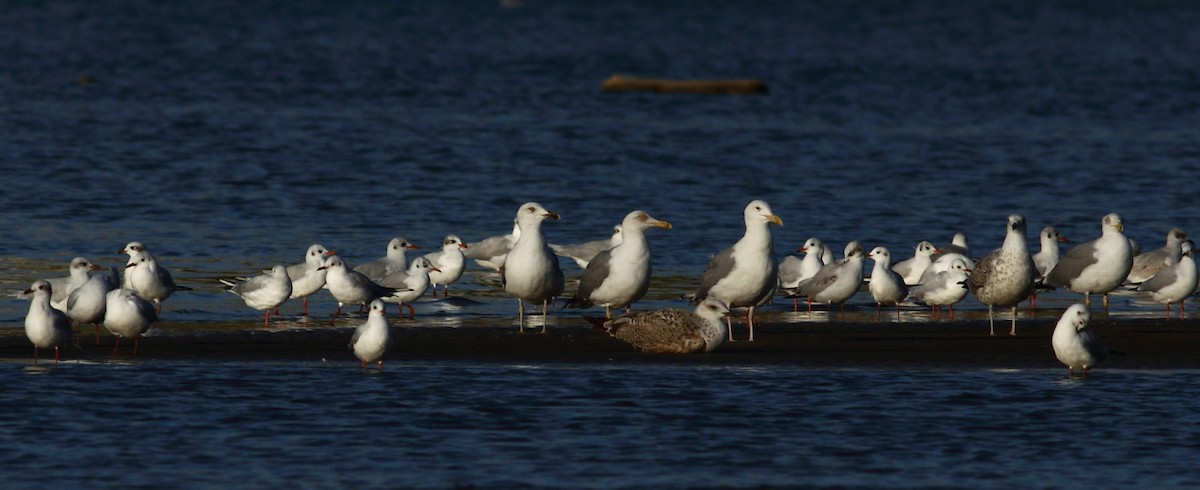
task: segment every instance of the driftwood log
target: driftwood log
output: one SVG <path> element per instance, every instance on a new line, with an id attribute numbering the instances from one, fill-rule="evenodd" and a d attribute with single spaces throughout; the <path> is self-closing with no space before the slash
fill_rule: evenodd
<path id="1" fill-rule="evenodd" d="M 766 84 L 760 80 L 754 79 L 706 80 L 679 80 L 646 78 L 621 75 L 613 75 L 602 83 L 601 90 L 605 92 L 648 92 L 671 93 L 726 94 L 764 94 L 768 92 Z"/>

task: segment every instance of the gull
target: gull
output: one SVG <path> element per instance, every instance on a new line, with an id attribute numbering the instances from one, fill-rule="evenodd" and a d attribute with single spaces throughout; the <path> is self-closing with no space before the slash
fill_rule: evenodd
<path id="1" fill-rule="evenodd" d="M 700 285 L 694 296 L 693 302 L 699 302 L 711 297 L 719 300 L 731 308 L 748 308 L 747 319 L 749 331 L 749 341 L 754 341 L 753 318 L 754 308 L 770 299 L 778 285 L 778 271 L 774 253 L 772 235 L 768 225 L 772 223 L 782 226 L 782 221 L 765 201 L 753 200 L 742 210 L 745 229 L 744 235 L 731 247 L 723 250 L 712 256 L 702 276 Z M 732 329 L 728 332 L 732 341 Z"/>
<path id="2" fill-rule="evenodd" d="M 135 294 L 133 290 L 125 288 L 119 288 L 108 292 L 106 296 L 106 311 L 104 321 L 105 327 L 117 337 L 114 344 L 113 355 L 117 354 L 121 337 L 134 339 L 133 355 L 137 355 L 139 339 L 159 319 L 156 310 L 151 303 Z"/>
<path id="3" fill-rule="evenodd" d="M 335 254 L 319 244 L 313 244 L 307 249 L 304 262 L 288 266 L 287 274 L 291 282 L 291 292 L 289 299 L 301 298 L 303 309 L 303 316 L 307 316 L 307 297 L 321 290 L 325 286 L 327 270 L 322 269 L 326 257 Z"/>
<path id="4" fill-rule="evenodd" d="M 361 369 L 365 370 L 368 362 L 377 362 L 379 370 L 383 369 L 382 357 L 390 345 L 390 333 L 386 317 L 385 306 L 382 301 L 377 299 L 371 302 L 367 322 L 357 327 L 348 345 L 361 361 Z"/>
<path id="5" fill-rule="evenodd" d="M 799 295 L 807 297 L 809 312 L 813 302 L 829 304 L 840 304 L 844 310 L 844 303 L 848 300 L 857 292 L 863 281 L 864 261 L 864 251 L 860 243 L 856 241 L 851 241 L 845 246 L 843 259 L 826 265 L 798 291 Z"/>
<path id="6" fill-rule="evenodd" d="M 626 214 L 620 226 L 624 235 L 620 243 L 597 254 L 586 266 L 576 294 L 567 302 L 567 307 L 582 308 L 598 305 L 605 307 L 605 318 L 611 318 L 611 308 L 629 308 L 631 304 L 641 299 L 647 292 L 651 275 L 651 250 L 645 232 L 651 228 L 672 229 L 669 222 L 656 219 L 644 211 L 636 210 Z"/>
<path id="7" fill-rule="evenodd" d="M 50 283 L 52 289 L 51 306 L 61 311 L 65 311 L 66 307 L 66 302 L 71 292 L 88 281 L 91 271 L 101 269 L 101 267 L 92 263 L 88 259 L 81 257 L 75 257 L 70 263 L 68 270 L 69 275 L 65 277 L 59 277 L 44 279 Z"/>
<path id="8" fill-rule="evenodd" d="M 947 270 L 927 275 L 921 284 L 916 285 L 910 289 L 910 296 L 931 307 L 931 309 L 937 312 L 939 320 L 942 306 L 949 305 L 950 319 L 953 320 L 954 314 L 953 305 L 963 300 L 968 292 L 967 281 L 971 272 L 963 258 L 954 258 Z"/>
<path id="9" fill-rule="evenodd" d="M 578 244 L 566 245 L 550 244 L 551 248 L 556 255 L 563 257 L 571 258 L 578 265 L 580 269 L 586 269 L 590 261 L 599 253 L 614 247 L 622 242 L 622 225 L 618 224 L 613 228 L 611 236 L 607 239 L 590 241 Z"/>
<path id="10" fill-rule="evenodd" d="M 24 322 L 26 336 L 34 346 L 34 364 L 38 364 L 38 354 L 39 348 L 54 348 L 55 354 L 55 366 L 59 360 L 59 347 L 71 339 L 70 321 L 64 313 L 51 307 L 52 287 L 48 281 L 40 280 L 33 283 L 30 288 L 23 292 L 27 295 L 32 295 L 30 307 Z"/>
<path id="11" fill-rule="evenodd" d="M 1052 345 L 1056 358 L 1068 367 L 1070 376 L 1074 374 L 1075 369 L 1080 369 L 1084 375 L 1097 364 L 1108 359 L 1109 351 L 1101 342 L 1099 336 L 1094 332 L 1086 328 L 1091 316 L 1086 305 L 1077 303 L 1067 309 L 1058 322 L 1052 336 Z"/>
<path id="12" fill-rule="evenodd" d="M 564 287 L 564 277 L 557 258 L 548 246 L 541 229 L 542 222 L 546 219 L 560 220 L 560 216 L 556 213 L 546 210 L 541 204 L 534 202 L 527 202 L 518 209 L 516 216 L 519 235 L 506 255 L 500 272 L 505 291 L 518 299 L 518 310 L 520 331 L 524 333 L 524 302 L 543 303 L 543 320 L 542 333 L 546 331 L 545 319 L 548 307 L 552 299 L 562 294 Z"/>
<path id="13" fill-rule="evenodd" d="M 157 263 L 155 258 L 144 245 L 135 241 L 126 245 L 119 253 L 126 253 L 130 257 L 126 266 L 126 272 L 123 279 L 122 287 L 131 289 L 142 298 L 155 303 L 157 313 L 161 316 L 161 303 L 178 290 L 190 290 L 191 288 L 177 285 L 168 270 Z"/>
<path id="14" fill-rule="evenodd" d="M 986 255 L 976 262 L 968 281 L 971 290 L 980 302 L 988 306 L 990 335 L 994 335 L 994 307 L 1011 307 L 1012 315 L 1010 335 L 1016 336 L 1017 305 L 1032 293 L 1036 269 L 1026 243 L 1026 233 L 1027 227 L 1024 217 L 1018 214 L 1014 214 L 1007 217 L 1006 235 L 1001 248 Z"/>
<path id="15" fill-rule="evenodd" d="M 913 257 L 899 262 L 893 265 L 892 269 L 902 277 L 905 285 L 910 286 L 918 284 L 923 273 L 932 263 L 931 257 L 937 250 L 931 242 L 927 241 L 921 241 L 916 245 Z"/>
<path id="16" fill-rule="evenodd" d="M 671 308 L 661 309 L 624 316 L 609 320 L 587 317 L 583 317 L 599 329 L 604 329 L 609 335 L 626 342 L 643 352 L 680 354 L 687 353 L 712 352 L 724 342 L 729 330 L 724 318 L 730 311 L 722 301 L 710 297 L 702 301 L 692 312 Z"/>
<path id="17" fill-rule="evenodd" d="M 1194 255 L 1193 242 L 1189 241 L 1182 242 L 1181 251 L 1181 258 L 1175 263 L 1165 267 L 1152 277 L 1139 285 L 1136 290 L 1149 292 L 1154 300 L 1166 304 L 1166 318 L 1170 321 L 1171 303 L 1179 303 L 1179 318 L 1184 319 L 1184 301 L 1196 290 L 1198 282 L 1197 270 Z"/>
<path id="18" fill-rule="evenodd" d="M 338 307 L 329 324 L 332 325 L 340 313 L 341 308 L 347 304 L 367 305 L 373 300 L 392 295 L 396 292 L 395 288 L 384 287 L 371 280 L 361 273 L 348 269 L 340 257 L 335 254 L 326 258 L 320 269 L 326 270 L 326 285 L 338 303 Z"/>
<path id="19" fill-rule="evenodd" d="M 406 271 L 392 273 L 379 280 L 379 285 L 397 290 L 393 294 L 380 297 L 384 302 L 397 304 L 402 319 L 402 307 L 407 306 L 410 312 L 410 319 L 415 319 L 415 312 L 411 303 L 424 294 L 430 285 L 430 274 L 434 272 L 441 272 L 427 257 L 419 257 L 412 262 Z"/>
<path id="20" fill-rule="evenodd" d="M 886 303 L 895 305 L 897 314 L 897 321 L 899 321 L 900 303 L 908 296 L 908 289 L 904 282 L 902 277 L 891 268 L 889 251 L 886 247 L 876 246 L 868 255 L 875 263 L 873 267 L 868 289 L 877 304 L 877 322 L 879 318 L 882 305 Z"/>
<path id="21" fill-rule="evenodd" d="M 826 263 L 823 258 L 828 249 L 817 237 L 811 237 L 795 251 L 805 253 L 804 259 L 797 259 L 793 256 L 789 256 L 782 261 L 779 266 L 779 276 L 780 288 L 786 295 L 793 297 L 793 312 L 798 310 L 798 299 L 797 292 L 800 286 L 816 274 Z"/>
<path id="22" fill-rule="evenodd" d="M 1129 284 L 1137 284 L 1145 281 L 1152 277 L 1165 267 L 1178 262 L 1182 254 L 1181 249 L 1182 243 L 1188 240 L 1187 234 L 1181 228 L 1173 228 L 1167 235 L 1164 247 L 1140 254 L 1135 254 L 1132 267 L 1125 282 Z"/>
<path id="23" fill-rule="evenodd" d="M 1060 257 L 1059 243 L 1069 243 L 1069 239 L 1063 235 L 1051 226 L 1046 226 L 1041 231 L 1039 235 L 1040 245 L 1040 250 L 1033 257 L 1037 272 L 1039 278 L 1044 278 L 1049 271 L 1056 265 Z"/>
<path id="24" fill-rule="evenodd" d="M 227 291 L 240 297 L 246 305 L 254 309 L 264 311 L 264 327 L 268 326 L 271 313 L 286 301 L 292 295 L 292 282 L 287 273 L 287 266 L 280 264 L 273 267 L 270 273 L 260 275 L 240 281 L 234 281 L 219 279 L 221 283 L 227 286 Z"/>
<path id="25" fill-rule="evenodd" d="M 505 256 L 519 237 L 521 233 L 520 227 L 514 219 L 513 231 L 509 234 L 490 237 L 480 241 L 468 244 L 468 248 L 464 251 L 464 255 L 483 267 L 499 272 L 504 263 Z"/>
<path id="26" fill-rule="evenodd" d="M 1084 243 L 1070 249 L 1060 257 L 1060 261 L 1046 276 L 1045 285 L 1052 287 L 1064 286 L 1074 292 L 1084 294 L 1086 304 L 1090 304 L 1090 294 L 1104 294 L 1103 303 L 1106 309 L 1108 305 L 1108 293 L 1121 284 L 1127 277 L 1132 267 L 1133 261 L 1132 248 L 1128 239 L 1123 233 L 1124 228 L 1122 216 L 1115 213 L 1110 213 L 1102 218 L 1102 235 L 1098 239 Z"/>
<path id="27" fill-rule="evenodd" d="M 926 270 L 925 274 L 929 274 L 948 270 L 951 263 L 954 258 L 959 258 L 963 259 L 969 269 L 973 269 L 975 264 L 971 257 L 965 233 L 961 232 L 956 232 L 952 239 L 952 243 L 938 247 L 931 257 L 932 262 Z"/>
<path id="28" fill-rule="evenodd" d="M 65 314 L 80 325 L 90 323 L 94 325 L 97 345 L 99 345 L 99 325 L 103 322 L 106 311 L 106 296 L 108 292 L 117 288 L 117 282 L 113 277 L 98 275 L 90 277 L 84 284 L 74 289 L 66 300 Z"/>
<path id="29" fill-rule="evenodd" d="M 419 249 L 420 247 L 409 242 L 403 237 L 397 236 L 390 240 L 387 246 L 386 253 L 384 257 L 357 266 L 353 270 L 362 274 L 371 280 L 376 281 L 388 274 L 408 270 L 408 261 L 406 255 L 407 250 Z"/>
<path id="30" fill-rule="evenodd" d="M 447 236 L 442 240 L 442 250 L 424 255 L 432 264 L 429 274 L 429 280 L 433 287 L 433 296 L 437 298 L 437 286 L 443 286 L 445 297 L 449 298 L 449 285 L 458 281 L 464 272 L 466 259 L 463 250 L 470 248 L 457 236 L 452 234 Z"/>

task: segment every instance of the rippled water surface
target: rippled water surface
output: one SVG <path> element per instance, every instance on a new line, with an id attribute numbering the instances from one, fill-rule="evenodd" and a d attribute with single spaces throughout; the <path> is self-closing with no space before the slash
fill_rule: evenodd
<path id="1" fill-rule="evenodd" d="M 1200 7 L 1181 2 L 593 2 L 529 0 L 514 9 L 491 2 L 7 2 L 0 4 L 0 164 L 5 184 L 0 192 L 0 289 L 18 291 L 40 277 L 63 274 L 72 256 L 120 266 L 125 242 L 143 241 L 189 290 L 166 301 L 164 327 L 254 320 L 257 314 L 220 289 L 215 279 L 299 261 L 309 243 L 322 243 L 355 264 L 377 257 L 395 234 L 432 249 L 450 232 L 470 242 L 509 231 L 516 206 L 535 199 L 564 217 L 544 227 L 551 242 L 570 243 L 601 238 L 627 211 L 641 207 L 675 227 L 651 232 L 656 278 L 643 308 L 680 304 L 678 294 L 694 288 L 708 256 L 741 236 L 741 208 L 752 198 L 766 199 L 785 223 L 773 231 L 780 256 L 816 235 L 831 244 L 885 245 L 903 259 L 921 239 L 943 244 L 960 229 L 981 252 L 1000 245 L 1005 215 L 1023 212 L 1033 231 L 1051 223 L 1078 243 L 1098 236 L 1101 215 L 1121 212 L 1129 235 L 1149 250 L 1175 225 L 1196 232 L 1195 177 L 1200 169 Z M 69 365 L 46 372 L 0 364 L 5 485 L 210 486 L 656 486 L 848 485 L 853 486 L 1195 486 L 1194 372 L 1106 372 L 1068 382 L 1057 372 L 884 372 L 621 366 L 396 366 L 380 376 L 320 365 L 151 363 L 144 365 Z M 488 274 L 474 269 L 457 288 L 457 300 L 417 303 L 419 326 L 511 323 L 512 303 Z M 600 93 L 599 82 L 615 73 L 678 78 L 761 78 L 771 89 L 763 97 Z M 1161 308 L 1136 294 L 1114 297 L 1114 316 L 1159 315 Z M 0 327 L 16 335 L 28 305 L 13 299 L 0 301 Z M 1052 312 L 1076 297 L 1053 292 L 1044 299 Z M 323 293 L 311 305 L 321 317 L 335 306 Z M 778 302 L 761 314 L 786 316 L 791 306 Z M 852 314 L 868 303 L 861 295 L 850 303 Z"/>

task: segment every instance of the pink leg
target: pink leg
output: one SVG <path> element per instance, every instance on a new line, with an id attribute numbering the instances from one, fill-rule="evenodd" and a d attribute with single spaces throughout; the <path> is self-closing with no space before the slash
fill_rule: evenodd
<path id="1" fill-rule="evenodd" d="M 335 320 L 339 316 L 342 305 L 340 302 L 338 307 L 335 311 L 335 313 L 331 319 L 330 324 L 331 325 L 333 325 Z"/>
<path id="2" fill-rule="evenodd" d="M 407 307 L 409 311 L 409 319 L 414 321 L 415 317 L 415 311 L 412 305 L 405 303 L 407 304 L 403 304 L 403 306 Z"/>
<path id="3" fill-rule="evenodd" d="M 138 355 L 138 350 L 140 342 L 139 341 L 140 336 L 135 336 L 134 339 L 134 343 L 135 343 L 133 351 L 133 355 L 136 356 Z"/>
<path id="4" fill-rule="evenodd" d="M 303 297 L 302 300 L 303 314 L 304 316 L 308 316 L 307 305 L 307 297 Z"/>
<path id="5" fill-rule="evenodd" d="M 59 362 L 59 348 L 60 347 L 56 346 L 54 347 L 55 351 L 55 366 L 58 366 Z"/>
<path id="6" fill-rule="evenodd" d="M 117 355 L 118 351 L 119 343 L 121 337 L 120 336 L 116 336 L 114 344 L 114 348 L 112 352 L 112 355 Z"/>
<path id="7" fill-rule="evenodd" d="M 382 371 L 383 369 L 383 364 L 382 360 L 379 360 L 377 365 L 379 370 Z"/>
<path id="8" fill-rule="evenodd" d="M 34 351 L 34 355 L 33 357 L 34 365 L 38 365 L 38 348 L 35 344 Z"/>
<path id="9" fill-rule="evenodd" d="M 95 343 L 96 347 L 100 345 L 99 334 L 99 328 L 100 328 L 99 324 L 94 324 Z"/>

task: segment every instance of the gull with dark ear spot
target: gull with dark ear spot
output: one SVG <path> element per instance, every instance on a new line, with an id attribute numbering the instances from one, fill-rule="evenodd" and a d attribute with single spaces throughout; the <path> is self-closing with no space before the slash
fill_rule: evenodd
<path id="1" fill-rule="evenodd" d="M 158 316 L 152 304 L 138 296 L 131 290 L 123 288 L 111 290 L 106 296 L 106 311 L 104 321 L 105 328 L 116 336 L 112 354 L 117 355 L 120 339 L 124 337 L 134 340 L 133 354 L 137 355 L 140 336 L 147 332 L 154 323 L 158 321 Z"/>
<path id="2" fill-rule="evenodd" d="M 68 269 L 69 275 L 65 277 L 58 277 L 46 279 L 50 284 L 53 292 L 51 299 L 51 306 L 61 311 L 65 311 L 67 298 L 75 289 L 87 282 L 92 271 L 102 269 L 84 257 L 77 257 L 71 261 Z"/>
<path id="3" fill-rule="evenodd" d="M 1085 295 L 1085 305 L 1090 305 L 1090 294 L 1104 294 L 1103 303 L 1106 309 L 1108 305 L 1108 293 L 1120 285 L 1127 277 L 1132 267 L 1133 259 L 1132 247 L 1124 232 L 1123 218 L 1117 213 L 1110 213 L 1102 218 L 1102 235 L 1097 239 L 1073 247 L 1060 257 L 1058 264 L 1046 275 L 1045 285 L 1052 287 L 1066 287 L 1070 290 Z"/>
<path id="4" fill-rule="evenodd" d="M 549 245 L 557 256 L 571 258 L 582 269 L 586 269 L 589 263 L 595 256 L 604 251 L 612 248 L 621 243 L 623 239 L 622 232 L 622 225 L 618 224 L 613 227 L 611 235 L 608 239 L 597 240 L 571 245 L 564 245 L 551 244 Z"/>
<path id="5" fill-rule="evenodd" d="M 458 236 L 451 234 L 443 238 L 441 250 L 429 253 L 422 256 L 430 261 L 432 266 L 428 275 L 434 298 L 437 298 L 437 286 L 443 286 L 445 297 L 449 298 L 449 285 L 459 281 L 465 269 L 466 259 L 463 250 L 470 248 Z"/>
<path id="6" fill-rule="evenodd" d="M 900 321 L 900 303 L 908 296 L 908 289 L 900 275 L 890 268 L 890 251 L 885 247 L 875 247 L 868 255 L 875 263 L 873 267 L 868 289 L 877 304 L 877 321 L 879 321 L 882 304 L 892 304 L 896 306 L 897 321 Z"/>
<path id="7" fill-rule="evenodd" d="M 1181 248 L 1183 243 L 1189 239 L 1187 235 L 1181 228 L 1173 228 L 1167 235 L 1164 247 L 1140 254 L 1135 254 L 1132 267 L 1126 279 L 1126 284 L 1138 284 L 1148 280 L 1164 268 L 1179 261 L 1182 254 Z"/>
<path id="8" fill-rule="evenodd" d="M 651 250 L 645 232 L 651 228 L 671 229 L 671 224 L 653 217 L 644 211 L 638 210 L 629 213 L 622 221 L 621 227 L 625 236 L 619 244 L 596 255 L 588 264 L 581 278 L 577 294 L 567 302 L 567 307 L 584 308 L 597 304 L 605 307 L 605 318 L 611 318 L 611 308 L 629 308 L 631 304 L 641 299 L 648 290 L 651 273 Z"/>
<path id="9" fill-rule="evenodd" d="M 937 318 L 940 319 L 941 306 L 949 306 L 949 319 L 954 320 L 953 305 L 963 300 L 969 292 L 967 282 L 970 270 L 961 258 L 954 258 L 947 270 L 926 275 L 924 282 L 915 286 L 910 289 L 910 296 L 927 305 L 937 314 Z"/>
<path id="10" fill-rule="evenodd" d="M 1181 251 L 1181 258 L 1175 263 L 1165 267 L 1152 277 L 1139 285 L 1137 290 L 1149 292 L 1154 300 L 1166 305 L 1166 319 L 1170 320 L 1172 303 L 1179 303 L 1179 319 L 1184 319 L 1185 300 L 1195 292 L 1198 282 L 1197 268 L 1194 258 L 1193 242 L 1189 241 L 1182 242 Z"/>
<path id="11" fill-rule="evenodd" d="M 269 326 L 269 320 L 272 310 L 276 309 L 288 299 L 292 292 L 292 282 L 287 273 L 287 266 L 281 264 L 274 266 L 270 272 L 239 281 L 235 280 L 219 279 L 219 281 L 227 287 L 227 291 L 241 298 L 246 305 L 254 309 L 264 311 L 264 327 Z"/>
<path id="12" fill-rule="evenodd" d="M 926 269 L 931 265 L 932 261 L 931 257 L 937 250 L 930 241 L 921 241 L 916 245 L 914 256 L 908 259 L 899 262 L 893 265 L 891 269 L 903 278 L 905 285 L 912 286 L 919 283 L 920 278 Z"/>
<path id="13" fill-rule="evenodd" d="M 1037 271 L 1034 283 L 1034 289 L 1029 298 L 1031 307 L 1036 310 L 1038 288 L 1042 287 L 1046 276 L 1057 264 L 1060 258 L 1059 243 L 1066 243 L 1070 241 L 1052 226 L 1045 226 L 1039 234 L 1040 250 L 1032 256 Z"/>
<path id="14" fill-rule="evenodd" d="M 793 312 L 798 311 L 797 294 L 800 287 L 819 272 L 826 263 L 824 257 L 827 247 L 817 237 L 811 237 L 795 251 L 805 253 L 804 259 L 796 259 L 792 256 L 788 256 L 779 264 L 779 274 L 780 290 L 787 296 L 793 298 Z"/>
<path id="15" fill-rule="evenodd" d="M 624 316 L 609 320 L 589 317 L 583 317 L 596 328 L 604 330 L 614 337 L 630 344 L 642 352 L 677 354 L 711 352 L 723 343 L 728 334 L 725 318 L 729 311 L 723 303 L 713 298 L 706 298 L 691 312 L 671 308 L 661 309 Z"/>
<path id="16" fill-rule="evenodd" d="M 515 242 L 520 236 L 520 228 L 514 219 L 512 232 L 508 234 L 489 237 L 478 242 L 468 243 L 468 247 L 463 252 L 466 257 L 475 261 L 478 265 L 498 272 L 503 265 L 505 257 Z"/>
<path id="17" fill-rule="evenodd" d="M 977 299 L 983 304 L 988 306 L 990 335 L 994 335 L 994 322 L 993 311 L 994 307 L 1012 307 L 1012 319 L 1010 335 L 1016 336 L 1017 305 L 1031 295 L 1036 269 L 1026 245 L 1026 223 L 1022 215 L 1014 214 L 1007 217 L 1006 235 L 1001 248 L 986 255 L 977 261 L 968 282 Z"/>
<path id="18" fill-rule="evenodd" d="M 333 255 L 326 258 L 322 269 L 327 271 L 326 278 L 327 287 L 338 303 L 338 307 L 330 321 L 331 326 L 340 313 L 341 308 L 347 304 L 367 305 L 373 300 L 392 295 L 396 292 L 395 288 L 381 286 L 360 273 L 349 269 L 338 255 Z"/>
<path id="19" fill-rule="evenodd" d="M 1068 367 L 1069 375 L 1073 375 L 1076 369 L 1081 370 L 1083 375 L 1087 375 L 1088 371 L 1097 364 L 1108 359 L 1111 352 L 1102 343 L 1096 333 L 1086 328 L 1091 316 L 1086 305 L 1077 303 L 1068 308 L 1063 314 L 1056 326 L 1052 336 L 1052 346 L 1057 359 Z"/>
<path id="20" fill-rule="evenodd" d="M 361 369 L 365 370 L 367 363 L 376 362 L 379 370 L 383 369 L 382 357 L 390 345 L 390 333 L 386 317 L 385 306 L 381 300 L 375 300 L 370 303 L 370 309 L 367 321 L 357 327 L 350 341 L 349 346 L 357 357 L 361 360 Z"/>
<path id="21" fill-rule="evenodd" d="M 99 345 L 99 325 L 103 322 L 106 312 L 106 296 L 108 292 L 116 288 L 116 280 L 112 277 L 101 275 L 93 275 L 84 284 L 74 289 L 67 298 L 65 314 L 81 326 L 86 323 L 94 324 L 96 346 Z"/>
<path id="22" fill-rule="evenodd" d="M 524 333 L 524 302 L 543 303 L 543 322 L 542 333 L 546 331 L 547 310 L 553 299 L 561 295 L 564 289 L 564 277 L 556 257 L 549 247 L 540 227 L 545 219 L 560 220 L 559 214 L 547 210 L 541 205 L 535 202 L 527 202 L 517 210 L 516 219 L 521 234 L 507 254 L 500 272 L 505 291 L 519 300 L 518 317 L 520 332 Z"/>
<path id="23" fill-rule="evenodd" d="M 307 305 L 307 297 L 321 290 L 325 286 L 327 270 L 322 268 L 327 257 L 336 253 L 325 249 L 321 244 L 313 244 L 307 249 L 304 262 L 288 266 L 286 271 L 292 285 L 292 291 L 289 299 L 302 299 L 303 316 L 308 316 Z"/>
<path id="24" fill-rule="evenodd" d="M 730 308 L 748 308 L 747 317 L 750 341 L 754 340 L 754 308 L 770 299 L 778 285 L 778 273 L 769 223 L 782 226 L 782 221 L 765 201 L 753 200 L 743 210 L 745 229 L 744 236 L 731 247 L 719 252 L 711 258 L 702 276 L 700 285 L 692 301 L 697 303 L 711 297 L 719 300 Z M 730 335 L 732 341 L 732 329 Z"/>
<path id="25" fill-rule="evenodd" d="M 157 316 L 161 317 L 162 302 L 169 298 L 175 291 L 192 289 L 176 285 L 169 273 L 159 265 L 155 258 L 148 251 L 144 250 L 133 252 L 126 266 L 126 288 L 131 290 L 140 297 L 155 304 Z"/>
<path id="26" fill-rule="evenodd" d="M 412 302 L 424 295 L 431 282 L 430 275 L 434 272 L 440 272 L 427 257 L 419 257 L 410 264 L 407 271 L 389 274 L 378 282 L 382 286 L 396 289 L 395 293 L 380 298 L 386 303 L 395 303 L 402 319 L 402 307 L 408 307 L 410 314 L 410 320 L 415 319 L 415 311 Z"/>
<path id="27" fill-rule="evenodd" d="M 398 272 L 404 272 L 408 267 L 407 251 L 421 248 L 403 237 L 397 236 L 390 240 L 387 246 L 385 256 L 357 266 L 353 270 L 362 274 L 372 281 L 377 281 L 388 274 Z"/>
<path id="28" fill-rule="evenodd" d="M 843 306 L 858 291 L 863 282 L 864 260 L 864 249 L 858 241 L 851 241 L 845 246 L 843 259 L 826 265 L 812 278 L 799 289 L 799 295 L 807 297 L 809 313 L 814 302 L 830 305 L 837 304 Z"/>
<path id="29" fill-rule="evenodd" d="M 38 362 L 38 349 L 54 348 L 55 354 L 55 365 L 59 360 L 59 348 L 71 339 L 70 321 L 64 313 L 51 307 L 52 287 L 48 281 L 40 280 L 33 283 L 30 288 L 23 292 L 27 295 L 32 295 L 30 307 L 24 322 L 25 332 L 28 338 L 34 346 L 34 365 Z"/>

